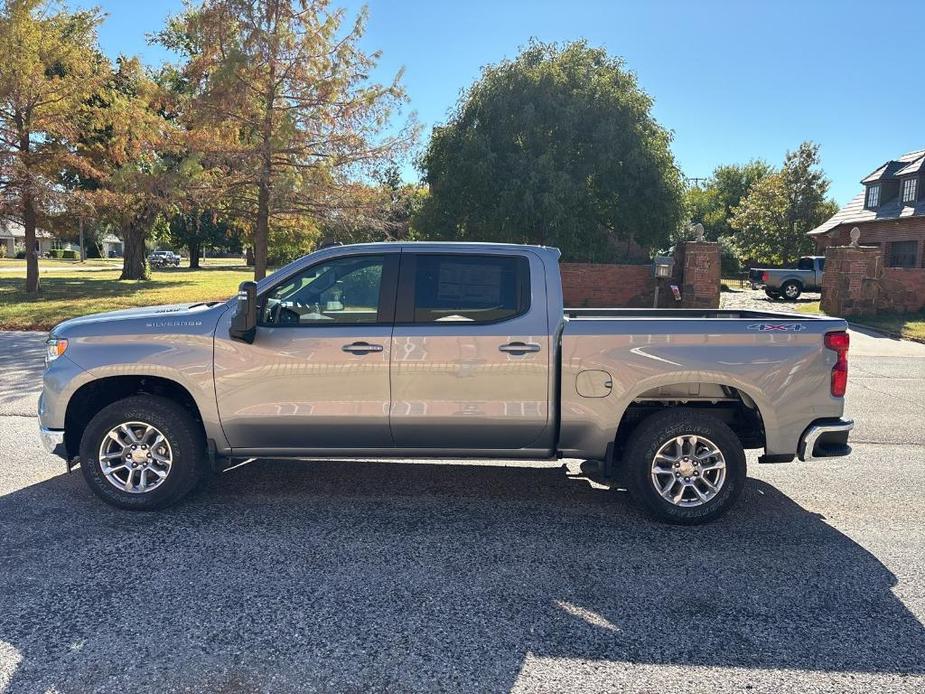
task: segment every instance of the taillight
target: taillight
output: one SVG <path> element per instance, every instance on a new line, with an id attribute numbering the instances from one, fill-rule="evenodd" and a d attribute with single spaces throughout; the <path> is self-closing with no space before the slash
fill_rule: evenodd
<path id="1" fill-rule="evenodd" d="M 827 348 L 836 352 L 837 358 L 831 374 L 831 394 L 836 397 L 842 397 L 846 394 L 848 369 L 847 355 L 849 347 L 849 334 L 844 331 L 825 333 L 824 343 Z"/>
<path id="2" fill-rule="evenodd" d="M 763 282 L 767 282 L 769 278 L 769 273 L 767 272 L 763 272 L 761 276 L 762 283 Z"/>

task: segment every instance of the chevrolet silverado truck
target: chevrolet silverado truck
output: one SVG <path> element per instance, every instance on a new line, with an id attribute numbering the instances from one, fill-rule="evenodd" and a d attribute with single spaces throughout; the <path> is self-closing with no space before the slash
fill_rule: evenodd
<path id="1" fill-rule="evenodd" d="M 496 244 L 380 243 L 327 248 L 299 259 L 257 283 L 245 282 L 229 301 L 113 311 L 64 321 L 50 332 L 39 412 L 41 438 L 47 449 L 80 466 L 89 488 L 106 502 L 125 509 L 155 510 L 179 501 L 206 475 L 247 458 L 429 458 L 586 459 L 658 520 L 686 524 L 710 521 L 730 509 L 746 480 L 746 449 L 764 449 L 758 462 L 775 463 L 847 455 L 851 421 L 842 418 L 847 374 L 848 336 L 844 320 L 739 310 L 564 309 L 556 248 Z"/>
<path id="2" fill-rule="evenodd" d="M 796 269 L 752 268 L 749 272 L 749 278 L 752 289 L 763 288 L 768 297 L 774 299 L 784 299 L 795 302 L 804 291 L 821 291 L 825 261 L 825 256 L 808 256 L 799 259 Z"/>

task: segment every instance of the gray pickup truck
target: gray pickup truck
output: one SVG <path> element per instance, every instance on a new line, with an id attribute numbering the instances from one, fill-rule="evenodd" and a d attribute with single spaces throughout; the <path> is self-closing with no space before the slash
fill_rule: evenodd
<path id="1" fill-rule="evenodd" d="M 327 248 L 293 262 L 258 283 L 244 282 L 237 296 L 225 302 L 132 309 L 71 319 L 57 326 L 49 336 L 39 413 L 41 438 L 48 449 L 79 465 L 90 488 L 106 502 L 127 509 L 156 510 L 180 500 L 207 474 L 245 458 L 372 457 L 555 459 L 560 456 L 598 461 L 597 473 L 616 487 L 625 485 L 646 511 L 664 521 L 691 524 L 715 519 L 732 505 L 746 483 L 745 449 L 765 449 L 759 463 L 847 455 L 851 421 L 842 419 L 847 372 L 848 334 L 843 320 L 748 311 L 564 309 L 557 249 L 499 244 L 380 243 Z"/>
<path id="2" fill-rule="evenodd" d="M 752 268 L 749 272 L 749 280 L 753 289 L 763 288 L 767 296 L 773 299 L 783 299 L 795 302 L 804 291 L 821 291 L 822 285 L 825 261 L 825 256 L 806 256 L 799 259 L 797 268 L 774 269 L 770 268 Z"/>

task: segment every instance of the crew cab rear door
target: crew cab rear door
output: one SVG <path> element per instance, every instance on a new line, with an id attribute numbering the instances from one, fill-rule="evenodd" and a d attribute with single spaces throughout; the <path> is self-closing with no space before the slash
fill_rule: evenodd
<path id="1" fill-rule="evenodd" d="M 390 424 L 393 439 L 397 448 L 432 448 L 444 451 L 516 449 L 529 448 L 547 432 L 550 425 L 548 396 L 551 374 L 551 356 L 543 265 L 538 256 L 530 252 L 498 251 L 475 247 L 472 251 L 404 251 L 402 255 L 391 347 L 391 382 L 392 396 Z"/>

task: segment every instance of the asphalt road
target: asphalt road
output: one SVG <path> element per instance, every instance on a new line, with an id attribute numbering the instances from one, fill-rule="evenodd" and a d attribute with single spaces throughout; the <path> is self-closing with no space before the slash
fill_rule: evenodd
<path id="1" fill-rule="evenodd" d="M 33 392 L 41 350 L 36 334 L 0 334 L 0 692 L 152 691 L 418 691 L 925 692 L 925 425 L 925 346 L 853 334 L 848 411 L 858 421 L 852 457 L 804 464 L 750 467 L 751 478 L 740 506 L 716 524 L 688 529 L 656 525 L 639 515 L 624 496 L 600 488 L 581 476 L 575 463 L 521 465 L 256 461 L 228 472 L 180 507 L 158 514 L 134 514 L 109 508 L 89 496 L 78 473 L 64 474 L 62 462 L 41 450 L 36 439 Z"/>

